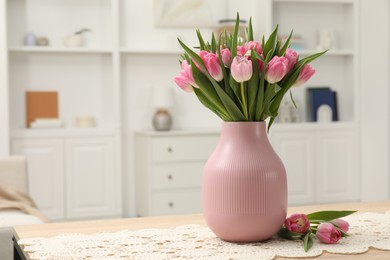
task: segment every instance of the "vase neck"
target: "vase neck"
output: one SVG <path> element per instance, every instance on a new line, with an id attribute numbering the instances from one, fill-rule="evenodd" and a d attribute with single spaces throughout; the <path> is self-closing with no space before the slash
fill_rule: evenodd
<path id="1" fill-rule="evenodd" d="M 223 122 L 222 125 L 221 135 L 221 139 L 229 138 L 238 138 L 243 137 L 253 139 L 264 139 L 268 140 L 266 129 L 266 123 L 264 122 Z"/>

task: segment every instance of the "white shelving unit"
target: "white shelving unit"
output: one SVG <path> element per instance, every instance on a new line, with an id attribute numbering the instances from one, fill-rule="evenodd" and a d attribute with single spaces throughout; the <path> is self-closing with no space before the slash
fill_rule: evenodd
<path id="1" fill-rule="evenodd" d="M 9 51 L 13 53 L 63 53 L 67 53 L 88 54 L 112 54 L 113 51 L 110 49 L 88 48 L 89 49 L 84 48 L 58 47 L 57 48 L 53 47 L 49 47 L 43 46 L 44 47 L 36 46 L 30 47 L 24 46 L 20 46 L 22 47 L 11 47 L 10 46 Z"/>
<path id="2" fill-rule="evenodd" d="M 345 201 L 360 200 L 360 182 L 361 174 L 356 163 L 359 157 L 359 95 L 360 91 L 359 76 L 359 0 L 347 0 L 343 1 L 333 0 L 273 0 L 271 3 L 272 15 L 269 19 L 272 28 L 278 24 L 282 35 L 286 35 L 293 29 L 295 35 L 300 35 L 303 42 L 304 50 L 297 51 L 300 56 L 307 56 L 315 53 L 317 48 L 317 38 L 319 30 L 324 29 L 333 31 L 334 37 L 331 49 L 322 57 L 311 64 L 318 71 L 313 78 L 303 87 L 293 89 L 294 96 L 304 108 L 309 107 L 306 103 L 306 87 L 329 87 L 337 93 L 337 101 L 339 121 L 325 124 L 312 122 L 293 124 L 282 124 L 276 125 L 271 134 L 271 141 L 285 164 L 289 181 L 289 196 L 290 202 L 301 204 L 306 203 Z"/>
<path id="3" fill-rule="evenodd" d="M 11 153 L 25 155 L 28 160 L 31 195 L 45 214 L 54 220 L 118 217 L 122 216 L 121 167 L 121 148 L 120 89 L 118 63 L 118 4 L 117 0 L 88 0 L 84 1 L 40 0 L 35 1 L 21 0 L 7 0 L 7 33 L 9 64 L 10 120 Z M 59 99 L 59 116 L 65 126 L 55 129 L 26 129 L 26 112 L 25 99 L 26 91 L 57 91 Z M 83 28 L 87 28 L 91 31 L 84 34 L 84 44 L 80 47 L 65 47 L 64 38 Z M 38 37 L 48 37 L 50 46 L 23 46 L 23 38 L 26 33 L 33 33 Z M 76 128 L 75 119 L 79 116 L 93 116 L 97 125 L 92 128 Z"/>
<path id="4" fill-rule="evenodd" d="M 302 39 L 304 50 L 297 52 L 302 56 L 306 56 L 314 53 L 318 43 L 318 34 L 320 30 L 324 29 L 332 31 L 334 36 L 331 48 L 324 56 L 313 62 L 313 65 L 317 71 L 316 75 L 310 80 L 306 87 L 325 86 L 330 87 L 337 92 L 339 119 L 341 121 L 357 122 L 356 118 L 358 106 L 357 102 L 358 98 L 358 82 L 356 78 L 358 74 L 358 52 L 359 48 L 358 21 L 359 0 L 337 1 L 313 0 L 274 0 L 272 3 L 272 16 L 270 19 L 273 28 L 276 24 L 280 24 L 280 34 L 286 35 L 293 29 L 295 35 L 300 35 Z M 298 100 L 305 105 L 305 88 L 301 88 L 294 91 Z"/>

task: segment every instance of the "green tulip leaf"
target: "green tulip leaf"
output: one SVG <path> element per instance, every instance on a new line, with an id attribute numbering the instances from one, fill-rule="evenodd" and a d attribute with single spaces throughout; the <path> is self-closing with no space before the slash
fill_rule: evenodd
<path id="1" fill-rule="evenodd" d="M 252 21 L 252 17 L 250 17 L 249 22 L 249 24 L 247 30 L 247 40 L 249 41 L 253 41 L 253 32 Z"/>
<path id="2" fill-rule="evenodd" d="M 257 59 L 263 62 L 265 62 L 264 58 L 260 56 L 260 54 L 256 52 L 255 51 L 255 55 Z"/>
<path id="3" fill-rule="evenodd" d="M 302 65 L 302 64 L 304 65 L 309 63 L 318 58 L 327 52 L 329 50 L 326 50 L 324 51 L 310 55 L 311 56 L 306 57 L 303 59 L 297 62 L 296 66 Z"/>
<path id="4" fill-rule="evenodd" d="M 286 51 L 289 46 L 290 42 L 293 32 L 294 31 L 291 31 L 282 48 L 279 50 L 278 55 L 279 56 L 284 56 Z"/>
<path id="5" fill-rule="evenodd" d="M 239 22 L 239 13 L 237 13 L 236 20 L 235 28 L 232 41 L 231 52 L 232 57 L 238 56 L 237 55 L 237 44 L 238 38 Z"/>
<path id="6" fill-rule="evenodd" d="M 303 239 L 302 238 L 304 234 L 294 232 L 290 231 L 285 228 L 281 228 L 278 232 L 278 234 L 277 235 L 283 238 L 295 240 L 299 239 Z"/>
<path id="7" fill-rule="evenodd" d="M 197 29 L 196 32 L 200 46 L 200 50 L 204 50 L 205 48 L 205 43 L 203 38 L 201 34 L 199 29 Z"/>
<path id="8" fill-rule="evenodd" d="M 229 116 L 222 113 L 215 107 L 214 103 L 209 100 L 208 100 L 207 96 L 203 93 L 201 89 L 195 88 L 194 87 L 194 92 L 202 104 L 213 112 L 223 120 L 226 121 L 230 121 L 232 120 Z"/>
<path id="9" fill-rule="evenodd" d="M 220 48 L 217 48 L 217 44 L 216 39 L 214 33 L 212 33 L 211 49 L 212 52 L 215 53 L 216 53 L 216 50 Z"/>
<path id="10" fill-rule="evenodd" d="M 296 109 L 298 108 L 295 101 L 293 97 L 292 91 L 290 89 L 290 98 L 293 104 Z"/>
<path id="11" fill-rule="evenodd" d="M 307 216 L 310 222 L 311 219 L 316 220 L 328 221 L 344 217 L 352 214 L 358 211 L 353 211 L 347 210 L 349 211 L 320 211 L 309 214 Z"/>
<path id="12" fill-rule="evenodd" d="M 210 75 L 206 75 L 209 79 L 209 80 L 212 84 L 227 111 L 228 111 L 228 114 L 232 117 L 233 121 L 247 121 L 244 115 L 241 110 L 237 107 L 236 103 L 232 100 L 220 86 Z"/>
<path id="13" fill-rule="evenodd" d="M 309 231 L 304 237 L 303 239 L 304 243 L 304 251 L 307 252 L 308 252 L 313 245 L 313 240 L 311 236 L 311 234 Z"/>
<path id="14" fill-rule="evenodd" d="M 277 35 L 278 29 L 278 25 L 277 25 L 274 30 L 271 34 L 263 47 L 263 53 L 266 55 L 268 55 L 269 51 L 270 52 L 274 53 L 273 52 L 276 42 Z"/>
<path id="15" fill-rule="evenodd" d="M 272 117 L 271 117 L 268 124 L 267 131 L 269 134 L 269 131 L 272 125 L 273 124 L 276 117 L 276 116 Z"/>
<path id="16" fill-rule="evenodd" d="M 216 110 L 221 111 L 219 112 L 225 115 L 229 115 L 228 114 L 223 104 L 214 88 L 206 76 L 197 68 L 193 62 L 191 62 L 191 65 L 193 77 L 196 83 L 202 90 L 205 95 L 207 95 L 209 101 L 214 102 L 213 103 Z"/>
<path id="17" fill-rule="evenodd" d="M 235 100 L 239 100 L 238 101 L 240 105 L 242 109 L 243 108 L 243 104 L 240 95 L 241 95 L 240 90 L 240 84 L 234 80 L 233 76 L 230 73 L 229 79 L 229 83 L 230 87 L 233 91 L 235 95 Z"/>
<path id="18" fill-rule="evenodd" d="M 255 120 L 256 110 L 256 101 L 258 89 L 259 81 L 259 76 L 258 69 L 259 71 L 257 60 L 255 55 L 255 51 L 252 50 L 251 53 L 252 70 L 253 70 L 252 76 L 248 83 L 248 104 L 249 118 L 250 122 Z"/>

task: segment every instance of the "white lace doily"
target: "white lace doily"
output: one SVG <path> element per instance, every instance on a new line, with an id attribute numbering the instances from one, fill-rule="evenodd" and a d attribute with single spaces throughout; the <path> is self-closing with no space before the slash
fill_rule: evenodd
<path id="1" fill-rule="evenodd" d="M 87 234 L 64 234 L 48 238 L 38 238 L 22 239 L 17 242 L 24 247 L 24 251 L 28 253 L 31 259 L 124 259 L 260 259 L 272 259 L 277 256 L 288 257 L 313 257 L 318 256 L 324 251 L 343 254 L 354 254 L 367 252 L 370 247 L 383 250 L 390 250 L 390 211 L 385 214 L 373 213 L 356 214 L 345 218 L 350 224 L 349 237 L 343 238 L 337 244 L 329 245 L 323 244 L 315 239 L 313 247 L 306 253 L 303 249 L 303 242 L 286 240 L 276 237 L 261 243 L 238 244 L 222 241 L 211 232 L 209 228 L 197 225 L 185 225 L 174 228 L 160 229 L 146 229 L 134 231 L 124 230 L 119 232 Z"/>

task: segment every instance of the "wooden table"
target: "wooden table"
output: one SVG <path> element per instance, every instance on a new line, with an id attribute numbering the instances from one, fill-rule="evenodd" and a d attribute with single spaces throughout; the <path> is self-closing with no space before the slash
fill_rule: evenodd
<path id="1" fill-rule="evenodd" d="M 93 233 L 105 231 L 113 232 L 128 229 L 160 228 L 173 227 L 188 224 L 195 224 L 206 225 L 201 213 L 196 215 L 185 215 L 173 216 L 153 217 L 135 218 L 121 219 L 101 220 L 58 223 L 54 223 L 38 225 L 18 226 L 14 227 L 14 245 L 15 259 L 29 259 L 17 242 L 20 239 L 36 237 L 48 237 L 57 235 L 63 233 Z M 288 210 L 289 214 L 296 213 L 308 213 L 323 210 L 357 210 L 360 212 L 384 212 L 390 210 L 390 201 L 383 202 L 361 203 L 349 203 L 321 205 L 310 206 L 292 207 Z M 356 255 L 341 255 L 324 253 L 319 257 L 323 259 L 390 259 L 390 251 L 383 251 L 374 249 L 370 249 L 367 253 Z M 277 259 L 288 259 L 286 258 L 278 257 Z"/>

